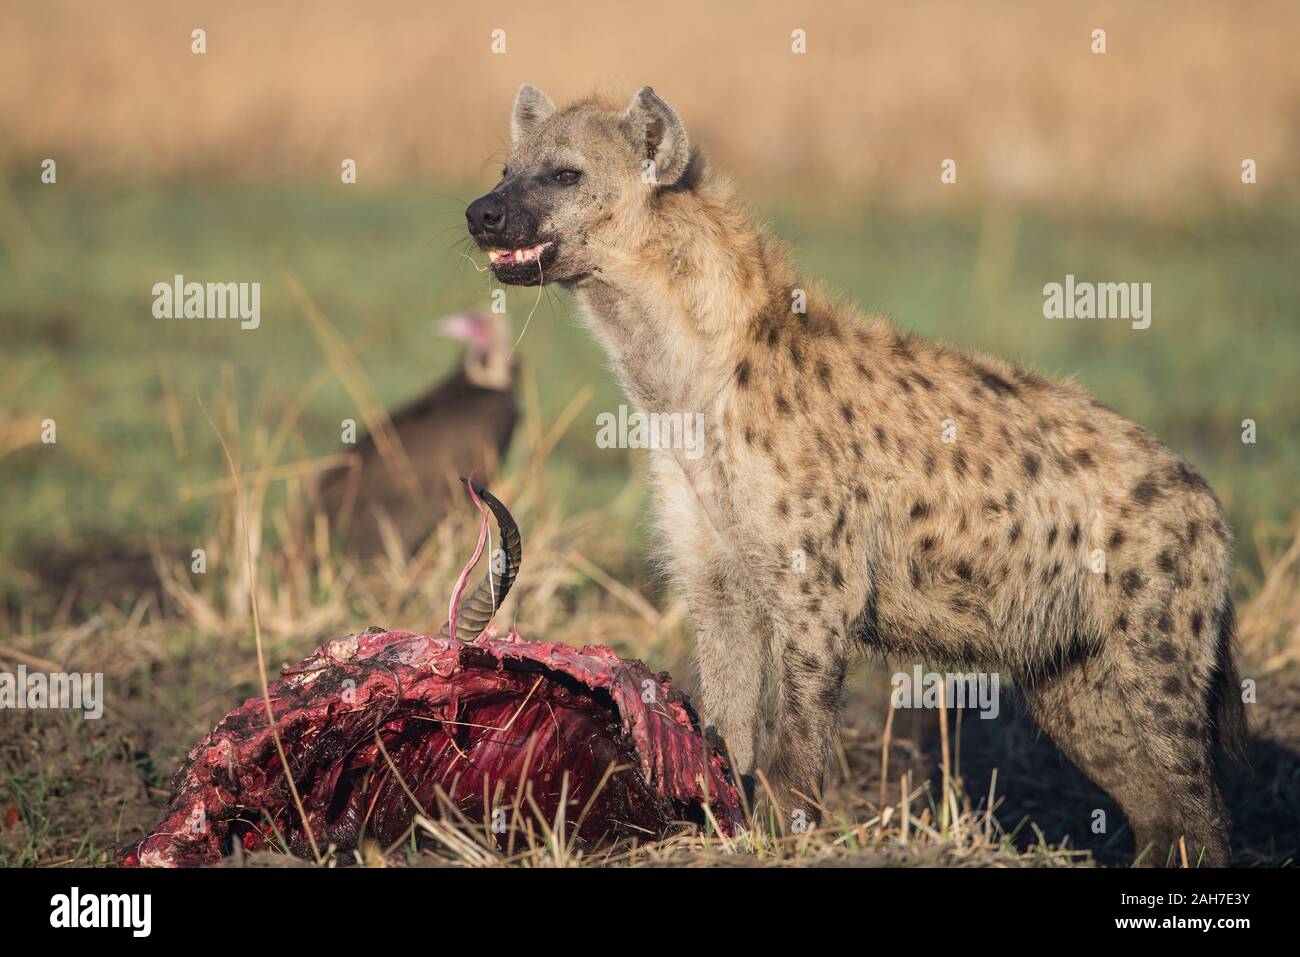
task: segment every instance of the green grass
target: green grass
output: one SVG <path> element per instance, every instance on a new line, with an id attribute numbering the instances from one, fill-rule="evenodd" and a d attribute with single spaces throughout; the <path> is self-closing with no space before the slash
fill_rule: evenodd
<path id="1" fill-rule="evenodd" d="M 326 362 L 279 272 L 292 270 L 347 340 L 379 332 L 361 360 L 384 401 L 397 404 L 449 370 L 457 348 L 434 335 L 433 320 L 448 311 L 486 302 L 487 278 L 454 251 L 463 234 L 461 201 L 430 189 L 378 191 L 357 187 L 264 185 L 205 190 L 183 184 L 125 184 L 92 192 L 61 180 L 57 187 L 17 186 L 0 255 L 0 321 L 5 357 L 0 416 L 58 421 L 57 446 L 30 445 L 0 459 L 5 498 L 0 526 L 0 561 L 42 541 L 87 535 L 193 535 L 211 522 L 218 498 L 181 502 L 181 486 L 221 478 L 220 458 L 194 397 L 214 407 L 227 373 L 233 383 L 247 456 L 256 426 L 267 428 Z M 1252 218 L 1213 214 L 1180 226 L 1125 216 L 1068 219 L 1015 210 L 913 215 L 879 209 L 840 210 L 829 216 L 779 201 L 762 205 L 811 277 L 923 334 L 993 352 L 1055 374 L 1072 375 L 1109 405 L 1151 429 L 1204 472 L 1225 502 L 1242 544 L 1243 578 L 1252 582 L 1258 563 L 1251 537 L 1258 525 L 1290 517 L 1300 460 L 1300 408 L 1292 376 L 1300 342 L 1300 283 L 1294 263 L 1300 208 L 1276 209 Z M 548 495 L 595 504 L 615 495 L 635 462 L 628 452 L 596 449 L 594 415 L 622 401 L 599 348 L 575 322 L 567 295 L 555 289 L 542 299 L 521 346 L 522 360 L 536 376 L 543 414 L 552 418 L 585 382 L 596 395 L 548 462 Z M 1082 280 L 1152 282 L 1154 309 L 1152 328 L 1134 332 L 1126 322 L 1043 319 L 1041 286 L 1069 272 Z M 150 286 L 178 272 L 193 280 L 262 281 L 262 328 L 242 332 L 233 321 L 154 319 Z M 316 395 L 298 423 L 304 446 L 285 455 L 335 451 L 342 417 L 360 417 L 341 385 L 333 381 Z M 160 365 L 171 369 L 190 455 L 178 462 L 164 415 Z M 508 298 L 517 330 L 534 305 L 536 290 L 518 290 Z M 1242 445 L 1241 420 L 1258 422 L 1258 444 Z M 13 222 L 30 221 L 34 240 L 15 245 Z M 473 187 L 450 191 L 470 199 Z"/>

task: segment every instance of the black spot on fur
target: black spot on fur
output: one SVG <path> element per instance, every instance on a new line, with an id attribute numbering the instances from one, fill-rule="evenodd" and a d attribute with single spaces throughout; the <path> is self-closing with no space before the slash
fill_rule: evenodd
<path id="1" fill-rule="evenodd" d="M 849 626 L 848 633 L 851 638 L 868 647 L 873 647 L 879 644 L 878 619 L 878 608 L 877 595 L 873 587 L 868 594 L 864 607 L 859 614 Z"/>
<path id="2" fill-rule="evenodd" d="M 953 456 L 952 461 L 954 472 L 959 476 L 965 476 L 967 473 L 967 467 L 964 453 L 959 449 Z"/>
<path id="3" fill-rule="evenodd" d="M 918 500 L 912 507 L 909 513 L 911 519 L 916 520 L 922 519 L 926 517 L 930 514 L 930 507 L 928 503 L 922 500 Z"/>
<path id="4" fill-rule="evenodd" d="M 1122 545 L 1125 539 L 1124 534 L 1122 530 L 1116 529 L 1111 535 L 1107 542 L 1108 548 L 1115 549 Z"/>
<path id="5" fill-rule="evenodd" d="M 1058 528 L 1054 525 L 1049 528 L 1047 539 L 1047 543 L 1049 547 L 1054 545 L 1058 536 Z"/>
<path id="6" fill-rule="evenodd" d="M 840 705 L 848 664 L 847 659 L 841 656 L 836 659 L 829 671 L 829 675 L 819 694 L 819 702 L 825 710 L 837 713 Z"/>
<path id="7" fill-rule="evenodd" d="M 1123 573 L 1120 579 L 1121 586 L 1126 596 L 1132 597 L 1144 586 L 1145 582 L 1140 573 L 1135 569 L 1131 569 Z"/>
<path id="8" fill-rule="evenodd" d="M 1196 610 L 1191 617 L 1191 628 L 1194 636 L 1199 637 L 1203 628 L 1204 620 L 1202 612 Z"/>
<path id="9" fill-rule="evenodd" d="M 895 357 L 912 362 L 915 358 L 914 338 L 910 335 L 905 336 L 896 334 L 895 335 L 890 345 L 891 350 Z"/>
<path id="10" fill-rule="evenodd" d="M 1081 529 L 1079 524 L 1077 521 L 1072 524 L 1069 536 L 1069 540 L 1071 547 L 1076 547 L 1079 545 L 1081 537 Z"/>
<path id="11" fill-rule="evenodd" d="M 831 387 L 831 382 L 832 378 L 830 369 L 824 360 L 819 360 L 816 365 L 816 374 L 823 387 L 829 390 Z"/>
<path id="12" fill-rule="evenodd" d="M 742 388 L 747 388 L 749 383 L 750 373 L 750 365 L 748 360 L 741 360 L 736 367 L 735 373 L 737 384 Z"/>
<path id="13" fill-rule="evenodd" d="M 1019 394 L 1019 388 L 991 370 L 976 364 L 972 364 L 982 385 L 999 396 L 1013 396 Z"/>
<path id="14" fill-rule="evenodd" d="M 1184 462 L 1180 461 L 1176 466 L 1170 468 L 1168 475 L 1170 482 L 1180 484 L 1189 489 L 1199 491 L 1208 491 L 1209 487 L 1203 478 L 1193 469 Z"/>
<path id="15" fill-rule="evenodd" d="M 927 535 L 922 538 L 919 543 L 919 546 L 922 552 L 928 552 L 934 549 L 937 543 L 935 537 Z"/>
<path id="16" fill-rule="evenodd" d="M 1073 454 L 1074 461 L 1082 468 L 1092 468 L 1094 465 L 1093 457 L 1088 449 L 1082 448 L 1075 451 Z"/>
<path id="17" fill-rule="evenodd" d="M 909 572 L 911 584 L 913 588 L 919 590 L 922 584 L 921 570 L 917 562 L 913 560 L 909 562 Z"/>
<path id="18" fill-rule="evenodd" d="M 1009 542 L 1012 544 L 1016 543 L 1020 537 L 1021 533 L 1021 524 L 1017 521 L 1011 528 L 1009 532 Z"/>
<path id="19" fill-rule="evenodd" d="M 968 561 L 963 560 L 958 562 L 955 568 L 957 576 L 964 581 L 971 582 L 973 575 L 972 567 Z"/>
<path id="20" fill-rule="evenodd" d="M 1159 494 L 1159 487 L 1153 475 L 1148 475 L 1135 486 L 1132 492 L 1132 497 L 1134 501 L 1143 506 L 1150 505 Z"/>
<path id="21" fill-rule="evenodd" d="M 1023 453 L 1021 458 L 1023 470 L 1028 478 L 1032 479 L 1036 479 L 1040 470 L 1040 463 L 1038 457 L 1031 453 Z"/>

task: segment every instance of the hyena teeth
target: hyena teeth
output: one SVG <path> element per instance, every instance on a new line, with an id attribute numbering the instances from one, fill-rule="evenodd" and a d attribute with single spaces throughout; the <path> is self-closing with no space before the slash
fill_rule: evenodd
<path id="1" fill-rule="evenodd" d="M 532 247 L 513 249 L 490 248 L 486 250 L 490 263 L 515 262 L 532 262 L 538 260 L 550 242 L 543 242 Z"/>

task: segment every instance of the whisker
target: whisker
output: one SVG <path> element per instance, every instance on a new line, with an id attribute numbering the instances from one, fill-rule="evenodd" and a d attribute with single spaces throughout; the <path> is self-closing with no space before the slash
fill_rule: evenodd
<path id="1" fill-rule="evenodd" d="M 448 199 L 456 202 L 463 206 L 468 206 L 469 202 L 458 196 L 451 194 L 433 192 L 428 195 L 440 198 Z"/>
<path id="2" fill-rule="evenodd" d="M 464 225 L 462 221 L 461 223 L 454 223 L 439 230 L 431 236 L 429 240 L 425 243 L 426 246 L 431 245 L 444 235 L 449 232 L 459 229 L 464 229 Z"/>
<path id="3" fill-rule="evenodd" d="M 455 250 L 461 257 L 470 262 L 477 272 L 482 273 L 490 271 L 490 267 L 486 265 L 480 268 L 476 261 L 471 258 L 470 256 L 459 250 Z"/>

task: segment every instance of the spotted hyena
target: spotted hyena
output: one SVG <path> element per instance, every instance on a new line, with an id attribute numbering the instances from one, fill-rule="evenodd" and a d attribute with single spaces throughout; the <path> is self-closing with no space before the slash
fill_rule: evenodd
<path id="1" fill-rule="evenodd" d="M 468 228 L 501 282 L 524 285 L 555 282 L 572 291 L 631 399 L 645 412 L 703 413 L 708 427 L 705 455 L 656 448 L 650 460 L 665 564 L 687 597 L 696 643 L 703 716 L 724 738 L 741 773 L 764 772 L 784 818 L 817 798 L 850 663 L 861 650 L 914 661 L 961 663 L 1011 673 L 1036 719 L 1077 765 L 1120 804 L 1148 861 L 1164 862 L 1182 837 L 1194 859 L 1228 864 L 1227 817 L 1213 774 L 1214 743 L 1239 756 L 1246 726 L 1233 660 L 1232 539 L 1215 494 L 1187 462 L 1082 389 L 991 357 L 927 342 L 822 293 L 797 275 L 787 254 L 694 148 L 675 112 L 647 86 L 624 105 L 590 99 L 559 110 L 542 92 L 524 85 L 513 107 L 511 149 L 499 184 L 467 208 Z"/>

